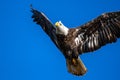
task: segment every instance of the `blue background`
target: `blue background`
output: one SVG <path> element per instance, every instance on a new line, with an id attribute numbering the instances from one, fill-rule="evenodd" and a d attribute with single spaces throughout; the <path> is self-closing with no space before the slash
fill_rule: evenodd
<path id="1" fill-rule="evenodd" d="M 101 14 L 105 12 L 117 11 L 120 10 L 120 0 L 66 0 L 14 0 L 3 0 L 1 1 L 0 2 L 0 80 L 120 80 L 120 38 L 116 43 L 112 44 L 109 44 L 106 46 L 98 50 L 93 53 L 87 54 L 82 55 L 81 57 L 88 70 L 88 71 L 84 76 L 78 77 L 68 73 L 67 70 L 65 60 L 62 54 L 61 53 L 52 42 L 49 38 L 40 27 L 33 22 L 31 18 L 32 13 L 30 11 L 30 4 L 33 4 L 33 7 L 45 13 L 53 23 L 60 20 L 67 26 L 70 28 L 71 27 L 75 27 L 87 22 L 93 19 Z"/>

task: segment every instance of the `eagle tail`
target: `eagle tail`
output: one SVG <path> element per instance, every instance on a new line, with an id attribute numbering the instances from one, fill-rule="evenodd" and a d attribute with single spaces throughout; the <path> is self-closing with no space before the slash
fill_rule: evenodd
<path id="1" fill-rule="evenodd" d="M 66 61 L 67 67 L 69 72 L 75 75 L 80 76 L 84 75 L 87 71 L 87 70 L 81 59 L 79 58 L 75 59 L 77 58 L 72 58 L 72 60 L 70 59 L 66 59 Z"/>

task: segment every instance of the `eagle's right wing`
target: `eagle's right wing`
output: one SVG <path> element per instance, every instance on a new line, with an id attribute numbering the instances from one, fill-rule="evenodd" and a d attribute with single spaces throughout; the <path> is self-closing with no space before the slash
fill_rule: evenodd
<path id="1" fill-rule="evenodd" d="M 96 50 L 109 43 L 116 42 L 117 38 L 120 38 L 120 11 L 116 12 L 106 13 L 102 15 L 101 15 L 95 19 L 79 27 L 77 27 L 78 31 L 78 36 L 77 34 L 78 38 L 76 40 L 79 44 L 78 46 L 80 54 L 82 53 L 91 52 Z"/>
<path id="2" fill-rule="evenodd" d="M 43 13 L 36 10 L 31 7 L 31 12 L 33 13 L 32 17 L 34 22 L 35 22 L 42 27 L 42 28 L 51 39 L 55 44 L 57 47 L 58 47 L 56 35 L 56 29 L 52 23 L 50 21 Z"/>

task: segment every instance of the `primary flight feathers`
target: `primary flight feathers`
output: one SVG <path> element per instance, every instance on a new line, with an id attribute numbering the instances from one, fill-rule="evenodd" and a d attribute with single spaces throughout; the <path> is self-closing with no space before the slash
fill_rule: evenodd
<path id="1" fill-rule="evenodd" d="M 69 28 L 64 25 L 61 21 L 56 22 L 55 25 L 51 23 L 51 22 L 43 13 L 36 10 L 32 8 L 31 9 L 32 13 L 33 13 L 32 17 L 34 22 L 35 22 L 42 27 L 42 28 L 47 34 L 55 44 L 58 47 L 65 57 L 67 66 L 69 72 L 75 75 L 81 75 L 85 74 L 87 70 L 85 66 L 82 62 L 79 56 L 79 55 L 83 53 L 90 52 L 94 51 L 109 43 L 112 43 L 117 41 L 117 37 L 118 39 L 120 36 L 120 11 L 116 12 L 112 12 L 103 14 L 99 16 L 95 19 L 85 24 L 75 28 Z"/>

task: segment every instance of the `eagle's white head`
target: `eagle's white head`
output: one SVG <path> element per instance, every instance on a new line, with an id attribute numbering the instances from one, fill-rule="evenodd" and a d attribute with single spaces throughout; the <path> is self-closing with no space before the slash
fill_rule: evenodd
<path id="1" fill-rule="evenodd" d="M 56 29 L 56 33 L 59 34 L 63 35 L 67 35 L 69 30 L 66 26 L 63 25 L 61 21 L 59 21 L 55 23 Z"/>

